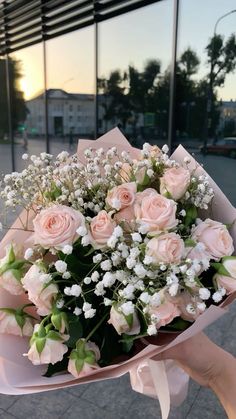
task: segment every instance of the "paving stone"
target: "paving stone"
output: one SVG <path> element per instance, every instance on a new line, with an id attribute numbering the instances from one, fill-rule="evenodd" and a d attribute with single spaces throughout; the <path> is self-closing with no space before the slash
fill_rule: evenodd
<path id="1" fill-rule="evenodd" d="M 0 419 L 17 419 L 16 416 L 13 415 L 8 412 L 4 411 L 5 410 L 0 409 Z"/>
<path id="2" fill-rule="evenodd" d="M 189 387 L 189 391 L 186 399 L 182 404 L 181 406 L 171 408 L 170 414 L 168 419 L 181 419 L 185 418 L 191 409 L 195 401 L 199 394 L 200 388 L 200 386 L 196 383 L 194 381 L 190 380 Z"/>
<path id="3" fill-rule="evenodd" d="M 60 416 L 59 415 L 58 419 L 110 419 L 122 419 L 122 417 L 116 413 L 115 414 L 111 412 L 107 412 L 103 409 L 98 407 L 97 405 L 85 400 L 80 398 L 76 403 L 76 398 L 74 405 L 72 402 L 70 408 Z"/>
<path id="4" fill-rule="evenodd" d="M 80 397 L 85 391 L 85 390 L 89 388 L 89 386 L 91 386 L 94 384 L 83 384 L 75 386 L 74 386 L 63 389 L 63 391 L 69 394 L 73 395 L 77 397 Z"/>
<path id="5" fill-rule="evenodd" d="M 22 396 L 15 402 L 13 406 L 8 409 L 8 412 L 14 415 L 19 419 L 31 418 L 38 419 L 48 419 L 46 418 L 54 419 L 58 419 L 59 416 L 64 414 L 64 413 L 71 405 L 75 404 L 75 397 L 71 395 L 60 390 L 56 390 L 58 391 L 54 391 L 36 394 Z"/>
<path id="6" fill-rule="evenodd" d="M 112 411 L 119 414 L 123 414 L 123 412 L 127 412 L 127 410 L 133 401 L 135 401 L 139 396 L 139 394 L 133 391 L 131 388 L 128 374 L 122 377 L 112 380 L 103 381 L 94 383 L 88 387 L 82 396 L 83 399 L 92 402 L 101 408 L 105 408 L 109 411 Z"/>
<path id="7" fill-rule="evenodd" d="M 19 396 L 9 395 L 0 394 L 0 409 L 6 410 L 16 402 L 17 399 L 18 401 Z"/>
<path id="8" fill-rule="evenodd" d="M 227 416 L 220 403 L 217 398 L 211 390 L 206 388 L 201 388 L 201 389 L 198 396 L 195 401 L 191 409 L 185 418 L 186 419 L 199 419 L 204 417 L 204 419 L 216 419 L 227 419 Z"/>

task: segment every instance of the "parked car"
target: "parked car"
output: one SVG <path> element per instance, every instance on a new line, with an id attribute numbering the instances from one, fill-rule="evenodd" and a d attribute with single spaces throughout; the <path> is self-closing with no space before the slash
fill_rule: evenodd
<path id="1" fill-rule="evenodd" d="M 204 154 L 216 154 L 233 158 L 236 158 L 236 137 L 227 137 L 215 142 L 217 143 L 207 144 L 205 147 L 203 146 L 200 147 L 200 151 Z"/>

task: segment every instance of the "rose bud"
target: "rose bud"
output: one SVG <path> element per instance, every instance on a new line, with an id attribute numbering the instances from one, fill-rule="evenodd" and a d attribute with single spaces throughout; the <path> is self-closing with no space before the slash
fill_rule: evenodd
<path id="1" fill-rule="evenodd" d="M 33 327 L 31 317 L 29 316 L 21 310 L 17 310 L 9 308 L 1 308 L 0 311 L 0 333 L 3 334 L 10 334 L 20 336 L 32 336 L 33 331 Z"/>
<path id="2" fill-rule="evenodd" d="M 115 328 L 116 332 L 120 335 L 123 333 L 130 335 L 140 334 L 140 325 L 138 317 L 136 312 L 132 313 L 128 315 L 123 314 L 123 312 L 118 310 L 119 309 L 112 305 L 110 313 L 110 318 L 108 322 L 110 324 Z"/>
<path id="3" fill-rule="evenodd" d="M 213 278 L 219 288 L 223 288 L 227 291 L 226 292 L 227 295 L 235 291 L 236 291 L 236 278 L 220 274 L 215 274 Z"/>
<path id="4" fill-rule="evenodd" d="M 227 257 L 223 257 L 222 260 L 222 264 L 226 271 L 227 271 L 229 276 L 236 279 L 236 256 L 229 256 Z"/>
<path id="5" fill-rule="evenodd" d="M 24 354 L 24 356 L 28 356 L 29 359 L 34 365 L 49 364 L 49 363 L 54 364 L 62 360 L 64 355 L 68 351 L 68 347 L 63 343 L 69 339 L 69 335 L 64 335 L 52 330 L 48 330 L 49 328 L 42 325 L 37 324 L 34 329 L 34 333 L 30 341 L 30 348 L 27 354 Z"/>
<path id="6" fill-rule="evenodd" d="M 65 312 L 61 312 L 59 309 L 55 308 L 54 307 L 53 312 L 51 317 L 51 321 L 53 325 L 60 333 L 64 333 L 66 329 L 67 331 L 68 329 L 68 324 L 67 315 Z"/>
<path id="7" fill-rule="evenodd" d="M 99 368 L 97 362 L 100 358 L 100 352 L 98 347 L 95 343 L 88 341 L 88 342 L 84 339 L 79 339 L 76 344 L 76 349 L 72 350 L 70 357 L 68 366 L 68 370 L 75 378 L 82 377 L 87 375 L 94 370 Z"/>
<path id="8" fill-rule="evenodd" d="M 26 262 L 26 261 L 22 259 L 18 259 L 21 253 L 18 247 L 14 244 L 10 244 L 10 245 L 6 247 L 6 253 L 5 257 L 0 260 L 0 286 L 6 290 L 13 295 L 21 295 L 24 291 L 21 284 L 21 279 L 23 275 L 23 268 Z"/>

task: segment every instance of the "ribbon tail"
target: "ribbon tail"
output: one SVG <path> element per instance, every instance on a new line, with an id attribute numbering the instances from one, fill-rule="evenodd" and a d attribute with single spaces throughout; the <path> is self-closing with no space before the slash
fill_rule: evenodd
<path id="1" fill-rule="evenodd" d="M 157 397 L 159 400 L 160 407 L 161 409 L 162 419 L 168 419 L 169 414 L 170 410 L 170 394 L 168 381 L 166 371 L 165 365 L 164 361 L 154 361 L 150 359 L 147 361 L 155 389 Z"/>

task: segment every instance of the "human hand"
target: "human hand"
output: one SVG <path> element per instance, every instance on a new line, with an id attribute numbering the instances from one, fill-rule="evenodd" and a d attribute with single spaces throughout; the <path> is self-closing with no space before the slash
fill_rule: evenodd
<path id="1" fill-rule="evenodd" d="M 225 358 L 233 358 L 233 357 L 215 344 L 203 333 L 200 333 L 187 340 L 169 349 L 158 355 L 155 359 L 161 360 L 170 359 L 174 359 L 190 376 L 190 377 L 203 386 L 210 387 L 222 376 Z"/>

